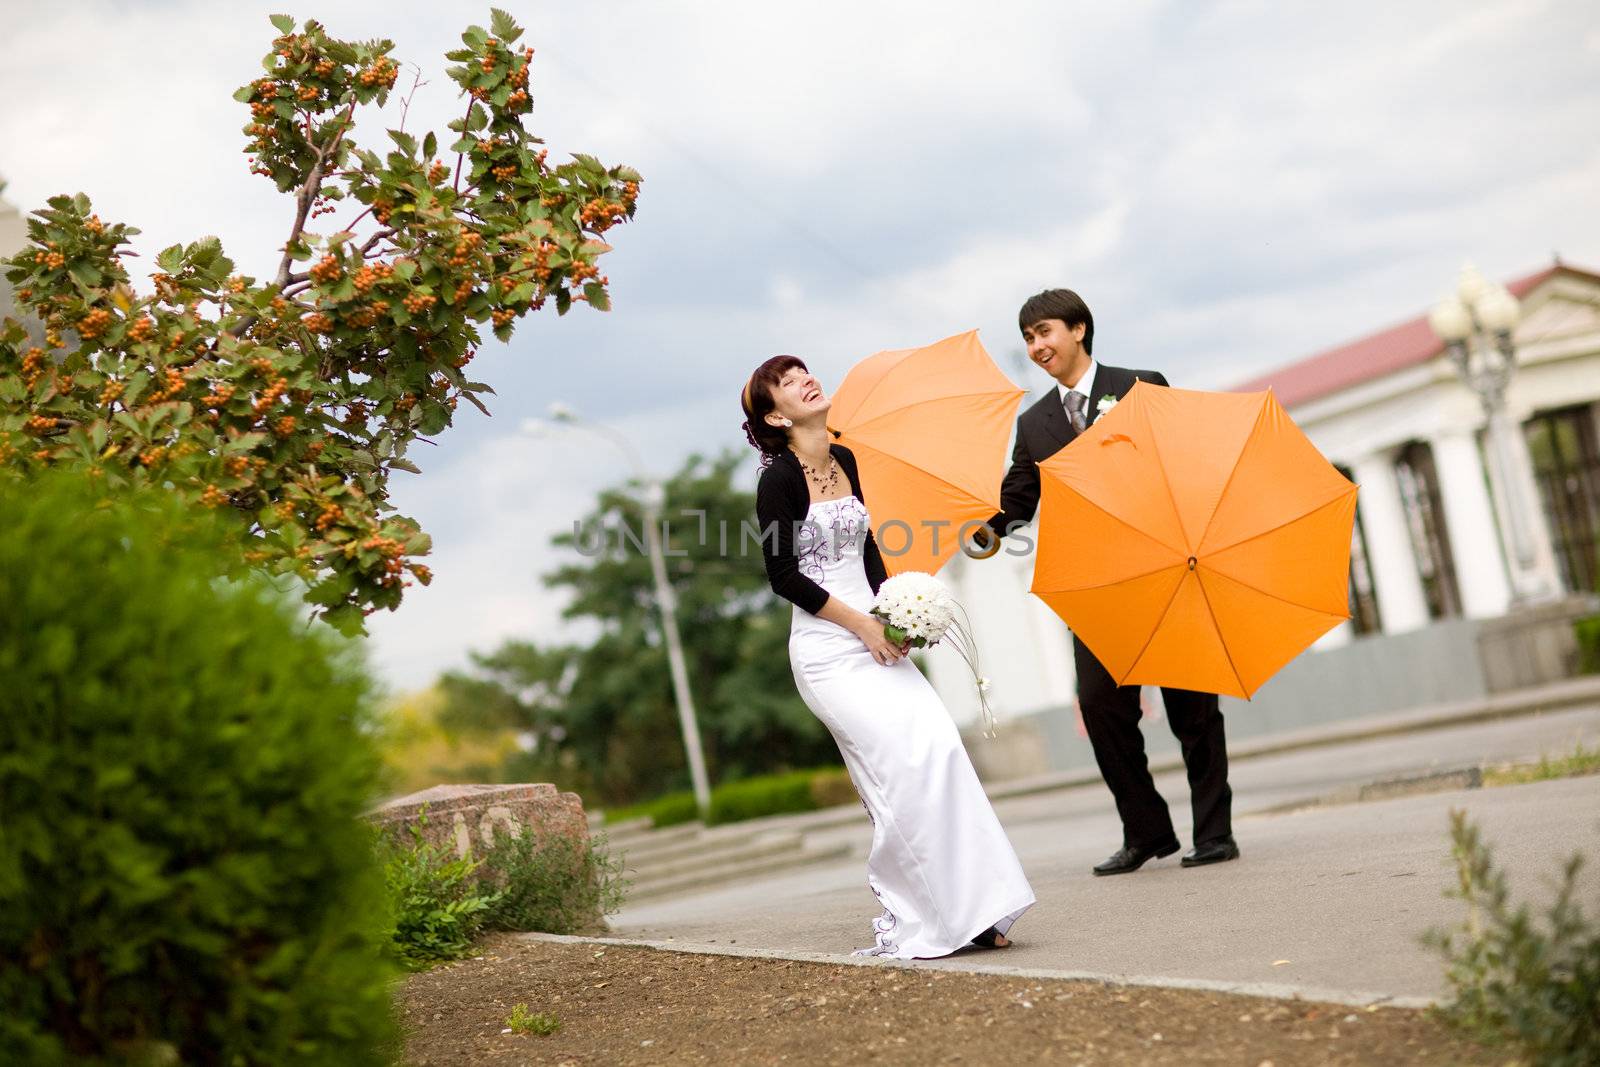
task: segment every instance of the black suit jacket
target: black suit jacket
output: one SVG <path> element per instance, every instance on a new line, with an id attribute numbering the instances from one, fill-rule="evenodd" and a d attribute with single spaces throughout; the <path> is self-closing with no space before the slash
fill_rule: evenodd
<path id="1" fill-rule="evenodd" d="M 1034 518 L 1040 499 L 1040 478 L 1037 465 L 1065 447 L 1077 436 L 1068 418 L 1057 388 L 1053 383 L 1051 389 L 1019 416 L 1011 465 L 1002 482 L 1000 511 L 987 522 L 1002 537 L 1016 525 L 1024 525 Z M 1092 425 L 1099 415 L 1098 405 L 1103 396 L 1110 395 L 1120 400 L 1139 380 L 1166 387 L 1167 380 L 1158 372 L 1098 365 L 1093 395 L 1088 398 L 1087 422 Z"/>

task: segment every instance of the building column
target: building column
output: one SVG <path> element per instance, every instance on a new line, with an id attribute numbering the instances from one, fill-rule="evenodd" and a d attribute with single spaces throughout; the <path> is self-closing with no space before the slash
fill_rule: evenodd
<path id="1" fill-rule="evenodd" d="M 1363 458 L 1354 465 L 1353 473 L 1360 488 L 1359 501 L 1383 632 L 1394 633 L 1419 629 L 1429 623 L 1429 613 L 1410 538 L 1391 452 L 1386 451 Z"/>
<path id="2" fill-rule="evenodd" d="M 1558 598 L 1562 593 L 1562 583 L 1554 555 L 1553 541 L 1533 472 L 1533 463 L 1520 425 L 1508 412 L 1501 410 L 1491 417 L 1487 445 L 1491 451 L 1490 460 L 1494 507 L 1513 546 L 1508 562 L 1511 587 L 1521 601 L 1535 602 Z M 1515 542 L 1519 536 L 1524 542 L 1521 553 L 1517 553 Z"/>
<path id="3" fill-rule="evenodd" d="M 1511 595 L 1506 560 L 1475 435 L 1468 430 L 1444 434 L 1429 441 L 1439 479 L 1442 503 L 1465 617 L 1486 618 L 1502 616 L 1509 606 Z"/>

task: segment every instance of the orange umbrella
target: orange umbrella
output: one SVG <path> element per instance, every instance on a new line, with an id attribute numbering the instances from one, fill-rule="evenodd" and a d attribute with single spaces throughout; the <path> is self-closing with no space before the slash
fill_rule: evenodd
<path id="1" fill-rule="evenodd" d="M 964 523 L 985 521 L 1000 510 L 999 491 L 1012 424 L 1023 393 L 999 370 L 980 343 L 974 330 L 923 347 L 879 352 L 854 365 L 834 394 L 829 419 L 830 433 L 854 453 L 888 573 L 911 571 L 935 572 L 959 547 L 959 534 Z"/>
<path id="2" fill-rule="evenodd" d="M 1040 465 L 1042 491 L 1039 546 L 1032 589 L 1062 618 L 1121 684 L 1153 684 L 1247 697 L 1316 638 L 1348 617 L 1347 580 L 1357 489 L 1317 451 L 1270 392 L 1239 394 L 1179 390 L 1142 383 L 1068 446 Z"/>

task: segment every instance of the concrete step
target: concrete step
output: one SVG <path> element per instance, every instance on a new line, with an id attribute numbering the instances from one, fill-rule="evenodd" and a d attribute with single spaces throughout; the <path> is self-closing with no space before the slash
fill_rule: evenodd
<path id="1" fill-rule="evenodd" d="M 623 854 L 630 865 L 649 865 L 691 857 L 708 856 L 748 846 L 764 837 L 787 833 L 783 830 L 757 825 L 735 827 L 718 827 L 692 836 L 673 839 L 656 840 L 649 838 L 630 840 L 617 850 Z M 794 832 L 787 832 L 789 836 L 798 837 Z"/>
<path id="2" fill-rule="evenodd" d="M 803 838 L 798 833 L 767 834 L 752 838 L 743 838 L 699 850 L 682 850 L 660 855 L 652 855 L 642 860 L 633 856 L 625 856 L 624 865 L 638 884 L 666 879 L 715 865 L 724 865 L 745 860 L 796 852 L 802 850 Z"/>
<path id="3" fill-rule="evenodd" d="M 627 841 L 639 839 L 654 832 L 653 820 L 648 816 L 642 816 L 613 823 L 604 823 L 603 813 L 598 820 L 591 815 L 590 822 L 590 834 L 603 833 L 609 842 L 614 845 Z"/>
<path id="4" fill-rule="evenodd" d="M 607 830 L 608 842 L 614 852 L 623 853 L 636 850 L 648 852 L 662 847 L 678 844 L 697 836 L 705 830 L 703 824 L 696 822 L 675 825 L 662 829 L 636 828 L 630 821 L 613 825 L 624 827 L 623 832 L 614 834 Z"/>
<path id="5" fill-rule="evenodd" d="M 628 893 L 630 904 L 647 899 L 653 900 L 696 890 L 722 886 L 743 879 L 844 858 L 853 851 L 849 843 L 841 843 L 832 846 L 791 850 L 777 854 L 703 865 L 675 876 L 637 882 Z"/>

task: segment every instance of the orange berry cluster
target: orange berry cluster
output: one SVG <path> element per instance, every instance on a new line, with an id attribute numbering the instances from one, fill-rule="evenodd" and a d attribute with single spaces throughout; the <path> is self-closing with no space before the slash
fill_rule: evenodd
<path id="1" fill-rule="evenodd" d="M 77 328 L 80 336 L 87 340 L 91 340 L 99 337 L 104 333 L 111 323 L 112 317 L 109 311 L 102 309 L 94 309 L 87 314 L 79 321 Z"/>
<path id="2" fill-rule="evenodd" d="M 417 579 L 425 584 L 431 583 L 432 577 L 431 569 L 424 564 L 417 563 L 408 565 L 408 568 Z"/>
<path id="3" fill-rule="evenodd" d="M 35 253 L 34 257 L 36 264 L 44 266 L 51 270 L 60 269 L 65 263 L 65 256 L 57 251 L 46 251 L 42 249 Z"/>
<path id="4" fill-rule="evenodd" d="M 334 327 L 334 320 L 329 316 L 319 312 L 314 312 L 304 317 L 303 324 L 308 331 L 314 334 L 326 334 L 331 333 Z"/>
<path id="5" fill-rule="evenodd" d="M 493 324 L 496 328 L 508 325 L 516 318 L 516 312 L 511 309 L 496 309 L 491 314 L 491 319 Z"/>
<path id="6" fill-rule="evenodd" d="M 131 323 L 126 334 L 130 340 L 137 343 L 149 340 L 155 334 L 155 322 L 148 316 L 140 316 Z"/>
<path id="7" fill-rule="evenodd" d="M 378 197 L 372 203 L 372 209 L 376 218 L 380 223 L 385 225 L 389 223 L 394 206 L 394 203 L 386 198 Z"/>
<path id="8" fill-rule="evenodd" d="M 154 403 L 163 402 L 177 397 L 184 391 L 186 383 L 181 371 L 176 368 L 168 368 L 163 372 L 164 378 L 164 384 L 151 394 L 150 400 Z"/>
<path id="9" fill-rule="evenodd" d="M 229 499 L 227 493 L 216 486 L 208 484 L 202 493 L 200 499 L 201 505 L 212 508 L 219 507 L 227 503 Z"/>
<path id="10" fill-rule="evenodd" d="M 24 431 L 28 433 L 38 435 L 55 428 L 56 424 L 56 419 L 52 417 L 40 416 L 29 417 L 24 426 Z"/>
<path id="11" fill-rule="evenodd" d="M 326 255 L 313 266 L 309 272 L 311 278 L 320 284 L 329 284 L 339 279 L 343 273 L 343 266 L 341 261 L 336 255 Z"/>
<path id="12" fill-rule="evenodd" d="M 391 265 L 383 263 L 377 263 L 363 266 L 353 275 L 353 283 L 359 295 L 366 296 L 375 285 L 387 281 L 393 277 L 395 272 Z"/>
<path id="13" fill-rule="evenodd" d="M 507 98 L 506 107 L 509 111 L 518 112 L 528 109 L 531 103 L 529 95 L 525 89 L 518 89 Z"/>
<path id="14" fill-rule="evenodd" d="M 151 468 L 162 462 L 167 456 L 168 449 L 159 445 L 138 453 L 138 459 L 141 465 L 147 468 Z"/>
<path id="15" fill-rule="evenodd" d="M 125 383 L 113 380 L 108 380 L 103 387 L 98 398 L 98 406 L 108 406 L 120 398 L 125 388 Z"/>
<path id="16" fill-rule="evenodd" d="M 461 267 L 466 266 L 477 252 L 483 241 L 482 235 L 476 232 L 469 232 L 464 234 L 458 239 L 453 247 L 449 263 L 453 267 Z"/>
<path id="17" fill-rule="evenodd" d="M 471 294 L 473 290 L 473 279 L 464 279 L 458 283 L 453 292 L 453 303 L 460 304 L 465 301 Z"/>
<path id="18" fill-rule="evenodd" d="M 427 179 L 430 184 L 436 185 L 442 182 L 445 178 L 449 176 L 450 170 L 449 166 L 440 160 L 436 160 L 430 167 L 427 173 Z"/>
<path id="19" fill-rule="evenodd" d="M 330 502 L 325 506 L 314 523 L 314 527 L 319 533 L 323 533 L 344 519 L 343 509 L 337 504 Z"/>
<path id="20" fill-rule="evenodd" d="M 583 225 L 601 233 L 623 220 L 626 214 L 626 208 L 623 204 L 609 201 L 602 198 L 596 198 L 585 204 L 580 212 L 580 220 Z"/>
<path id="21" fill-rule="evenodd" d="M 287 391 L 288 385 L 287 379 L 279 377 L 253 402 L 252 407 L 254 413 L 259 416 L 272 407 L 282 396 Z"/>
<path id="22" fill-rule="evenodd" d="M 519 168 L 515 163 L 509 163 L 491 168 L 491 174 L 498 180 L 502 182 L 508 182 L 517 175 Z"/>
<path id="23" fill-rule="evenodd" d="M 326 58 L 321 60 L 314 66 L 313 71 L 316 76 L 325 78 L 333 73 L 336 65 L 332 60 Z"/>
<path id="24" fill-rule="evenodd" d="M 386 89 L 392 89 L 397 79 L 398 67 L 387 57 L 381 57 L 358 75 L 358 82 L 365 87 L 381 86 Z"/>
<path id="25" fill-rule="evenodd" d="M 293 416 L 286 415 L 281 417 L 273 423 L 272 427 L 274 432 L 279 436 L 287 437 L 293 433 L 296 427 L 296 418 Z"/>
<path id="26" fill-rule="evenodd" d="M 406 297 L 402 302 L 406 310 L 413 315 L 420 315 L 430 311 L 437 302 L 437 296 L 417 293 Z"/>
<path id="27" fill-rule="evenodd" d="M 403 414 L 408 413 L 415 406 L 417 399 L 416 394 L 406 393 L 395 400 L 393 406 L 396 411 Z"/>
<path id="28" fill-rule="evenodd" d="M 250 461 L 248 457 L 236 455 L 227 458 L 224 462 L 224 468 L 229 477 L 244 477 L 250 466 Z"/>
<path id="29" fill-rule="evenodd" d="M 97 215 L 90 215 L 85 222 L 85 229 L 90 233 L 98 236 L 102 234 L 104 230 L 104 225 Z"/>
<path id="30" fill-rule="evenodd" d="M 43 348 L 35 346 L 30 348 L 25 352 L 21 365 L 21 372 L 29 389 L 32 389 L 46 367 L 48 360 L 47 354 Z"/>

